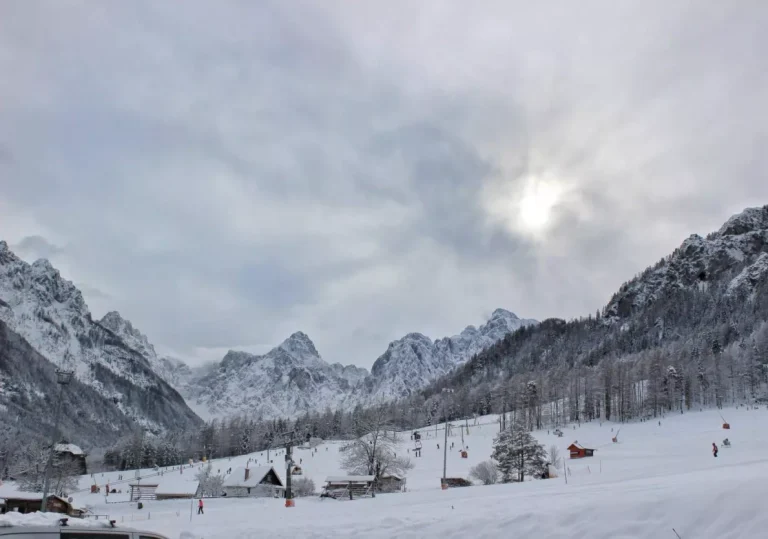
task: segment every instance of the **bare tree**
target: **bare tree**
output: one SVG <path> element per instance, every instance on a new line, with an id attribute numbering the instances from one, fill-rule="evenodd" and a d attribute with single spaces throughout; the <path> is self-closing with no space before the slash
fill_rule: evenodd
<path id="1" fill-rule="evenodd" d="M 548 453 L 549 453 L 549 463 L 557 469 L 559 469 L 561 462 L 560 451 L 557 445 L 554 444 L 550 446 Z"/>
<path id="2" fill-rule="evenodd" d="M 385 421 L 383 414 L 373 414 L 369 420 L 361 423 L 358 431 L 366 431 L 363 435 L 342 447 L 342 458 L 341 467 L 351 474 L 372 475 L 377 479 L 387 474 L 405 475 L 413 466 L 409 458 L 397 457 L 396 453 L 398 438 L 396 431 Z"/>
<path id="3" fill-rule="evenodd" d="M 313 496 L 316 492 L 316 487 L 314 482 L 311 478 L 305 477 L 304 478 L 300 478 L 292 480 L 292 492 L 294 496 L 300 497 Z"/>
<path id="4" fill-rule="evenodd" d="M 470 470 L 470 477 L 479 481 L 486 485 L 496 484 L 499 479 L 499 471 L 497 465 L 491 460 L 479 463 Z"/>

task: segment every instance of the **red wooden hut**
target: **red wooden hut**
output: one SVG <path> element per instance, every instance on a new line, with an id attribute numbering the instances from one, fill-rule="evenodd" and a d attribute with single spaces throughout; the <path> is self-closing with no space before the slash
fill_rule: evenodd
<path id="1" fill-rule="evenodd" d="M 576 441 L 567 448 L 569 450 L 571 459 L 576 459 L 594 456 L 594 449 L 586 448 L 580 445 Z"/>

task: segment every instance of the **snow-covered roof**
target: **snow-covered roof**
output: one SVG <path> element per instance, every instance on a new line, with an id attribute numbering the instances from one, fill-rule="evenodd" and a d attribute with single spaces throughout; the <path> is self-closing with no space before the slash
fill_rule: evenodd
<path id="1" fill-rule="evenodd" d="M 43 492 L 30 492 L 19 490 L 18 486 L 15 482 L 0 483 L 0 498 L 5 500 L 9 499 L 31 501 L 43 500 Z M 63 501 L 70 504 L 74 509 L 84 509 L 84 505 L 79 503 L 75 498 L 71 503 L 67 499 L 51 494 L 48 496 L 58 498 Z"/>
<path id="2" fill-rule="evenodd" d="M 248 478 L 246 481 L 246 467 L 238 467 L 226 478 L 223 484 L 223 487 L 254 487 L 260 484 L 264 477 L 274 468 L 271 466 L 260 466 L 249 468 Z M 282 485 L 282 482 L 276 472 L 275 474 Z"/>
<path id="3" fill-rule="evenodd" d="M 359 476 L 331 476 L 327 477 L 325 481 L 334 483 L 339 482 L 372 482 L 376 478 L 372 475 L 361 475 Z"/>
<path id="4" fill-rule="evenodd" d="M 58 526 L 61 519 L 68 517 L 59 513 L 44 513 L 38 512 L 28 513 L 10 512 L 0 516 L 0 528 L 5 527 L 35 527 Z M 83 527 L 94 528 L 112 528 L 108 521 L 104 520 L 80 519 L 69 518 L 69 525 L 75 525 L 79 528 Z"/>
<path id="5" fill-rule="evenodd" d="M 588 447 L 587 447 L 577 442 L 575 442 L 569 446 L 568 449 L 572 448 L 570 447 L 575 447 L 578 449 L 593 449 Z"/>
<path id="6" fill-rule="evenodd" d="M 83 450 L 78 446 L 74 444 L 69 443 L 65 444 L 57 444 L 55 448 L 56 452 L 69 453 L 80 456 L 84 454 Z"/>
<path id="7" fill-rule="evenodd" d="M 199 481 L 193 477 L 185 476 L 181 474 L 168 474 L 161 478 L 155 491 L 155 495 L 194 495 L 198 492 Z"/>

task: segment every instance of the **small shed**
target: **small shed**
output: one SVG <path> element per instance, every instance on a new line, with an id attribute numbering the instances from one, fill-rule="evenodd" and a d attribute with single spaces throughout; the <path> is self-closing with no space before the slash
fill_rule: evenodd
<path id="1" fill-rule="evenodd" d="M 396 474 L 384 474 L 380 476 L 376 482 L 377 490 L 381 492 L 386 493 L 402 491 L 405 486 L 405 478 Z"/>
<path id="2" fill-rule="evenodd" d="M 228 497 L 282 497 L 285 487 L 282 481 L 272 466 L 260 466 L 251 468 L 245 467 L 240 467 L 234 470 L 227 478 L 223 484 L 224 495 Z"/>
<path id="3" fill-rule="evenodd" d="M 168 474 L 161 479 L 155 490 L 155 499 L 160 500 L 187 499 L 195 498 L 198 494 L 199 488 L 199 481 L 189 475 L 175 474 Z"/>
<path id="4" fill-rule="evenodd" d="M 31 513 L 40 511 L 42 504 L 42 493 L 31 493 L 20 493 L 16 494 L 12 497 L 5 498 L 5 503 L 2 509 L 6 512 Z M 74 517 L 82 517 L 85 511 L 75 507 L 72 503 L 65 499 L 51 494 L 48 498 L 47 508 L 49 512 L 64 514 Z"/>
<path id="5" fill-rule="evenodd" d="M 594 456 L 594 449 L 587 448 L 575 442 L 567 448 L 569 450 L 571 459 L 577 459 Z"/>
<path id="6" fill-rule="evenodd" d="M 135 483 L 129 484 L 130 492 L 130 501 L 147 500 L 152 500 L 156 499 L 156 491 L 159 485 L 156 478 L 154 482 L 142 483 Z"/>
<path id="7" fill-rule="evenodd" d="M 326 478 L 326 483 L 320 497 L 328 497 L 336 499 L 342 499 L 346 498 L 353 499 L 353 497 L 368 496 L 372 496 L 375 476 L 371 475 L 366 475 L 362 476 L 330 476 Z"/>

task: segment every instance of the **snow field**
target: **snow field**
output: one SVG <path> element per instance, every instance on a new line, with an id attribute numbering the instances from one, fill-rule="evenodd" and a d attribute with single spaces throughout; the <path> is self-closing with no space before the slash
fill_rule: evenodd
<path id="1" fill-rule="evenodd" d="M 567 485 L 561 469 L 560 478 L 507 485 L 479 486 L 441 491 L 443 430 L 422 429 L 422 458 L 412 458 L 415 468 L 408 473 L 408 492 L 352 501 L 321 500 L 317 497 L 297 499 L 295 508 L 286 509 L 280 499 L 207 499 L 204 515 L 190 517 L 190 501 L 148 501 L 140 512 L 134 503 L 105 503 L 103 495 L 82 494 L 75 497 L 78 503 L 90 505 L 94 513 L 107 514 L 123 523 L 177 537 L 213 539 L 263 537 L 397 537 L 486 538 L 506 536 L 548 538 L 674 538 L 673 526 L 683 539 L 710 537 L 720 539 L 760 537 L 768 527 L 768 514 L 761 505 L 768 489 L 764 483 L 768 473 L 768 410 L 750 410 L 743 408 L 723 410 L 732 428 L 724 431 L 717 411 L 669 414 L 659 427 L 657 420 L 622 425 L 596 422 L 565 427 L 562 439 L 544 430 L 533 433 L 546 448 L 556 443 L 569 470 Z M 461 437 L 457 426 L 448 440 L 457 446 L 448 453 L 448 477 L 467 477 L 471 466 L 490 457 L 493 438 L 498 431 L 497 417 L 487 416 L 463 433 L 470 458 L 460 458 Z M 302 459 L 303 476 L 312 478 L 320 489 L 326 476 L 345 474 L 339 467 L 339 441 L 321 444 L 313 457 L 310 450 L 295 449 L 295 461 Z M 249 458 L 264 465 L 266 452 L 236 458 L 213 460 L 214 471 L 245 466 Z M 596 449 L 595 457 L 571 461 L 565 448 L 574 441 Z M 728 436 L 734 447 L 722 448 L 717 459 L 711 456 L 711 442 L 720 443 Z M 284 477 L 284 454 L 269 452 L 276 470 Z M 413 447 L 408 433 L 402 434 L 397 455 Z M 104 475 L 114 488 L 121 488 L 115 472 Z M 123 495 L 110 495 L 111 502 L 127 499 L 125 484 Z M 80 487 L 87 488 L 93 480 L 83 476 Z M 619 444 L 610 441 L 620 427 Z M 122 472 L 124 478 L 133 481 L 133 472 Z M 198 466 L 184 470 L 184 474 L 196 473 Z"/>

